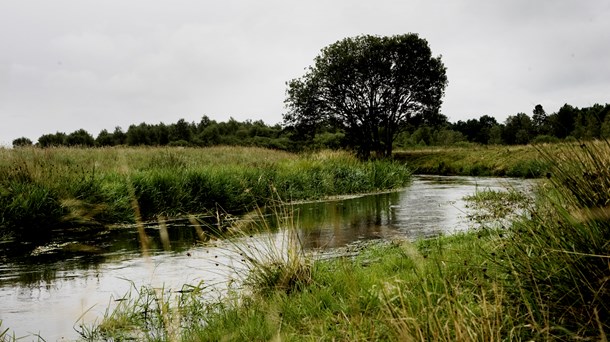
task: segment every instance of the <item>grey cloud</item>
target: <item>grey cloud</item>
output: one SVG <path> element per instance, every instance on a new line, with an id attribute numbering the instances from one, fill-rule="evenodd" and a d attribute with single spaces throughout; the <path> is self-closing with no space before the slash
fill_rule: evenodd
<path id="1" fill-rule="evenodd" d="M 536 103 L 542 103 L 548 111 L 557 110 L 565 101 L 577 106 L 608 102 L 610 67 L 606 61 L 610 51 L 610 4 L 605 0 L 510 0 L 481 1 L 469 0 L 444 1 L 438 0 L 320 1 L 267 0 L 263 1 L 229 0 L 223 2 L 139 0 L 74 1 L 62 0 L 33 0 L 0 2 L 0 43 L 4 50 L 0 57 L 0 119 L 8 124 L 0 125 L 0 144 L 8 144 L 18 136 L 27 136 L 34 140 L 44 133 L 84 128 L 94 134 L 101 130 L 143 122 L 173 122 L 181 118 L 196 122 L 204 113 L 215 119 L 262 119 L 270 123 L 280 122 L 286 81 L 299 76 L 323 47 L 347 36 L 362 34 L 384 35 L 415 32 L 428 40 L 434 53 L 441 54 L 448 68 L 449 86 L 442 110 L 451 120 L 466 119 L 486 114 L 495 116 L 501 121 L 508 115 L 530 111 Z"/>

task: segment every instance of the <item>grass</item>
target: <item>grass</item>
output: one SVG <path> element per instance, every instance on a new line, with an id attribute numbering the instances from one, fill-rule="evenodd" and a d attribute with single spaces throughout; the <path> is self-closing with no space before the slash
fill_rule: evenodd
<path id="1" fill-rule="evenodd" d="M 36 148 L 0 149 L 0 236 L 13 238 L 19 242 L 34 235 L 42 241 L 49 240 L 54 230 L 74 227 L 101 226 L 117 223 L 132 223 L 138 220 L 153 220 L 161 216 L 172 217 L 221 211 L 243 213 L 265 205 L 275 192 L 287 200 L 319 199 L 328 196 L 378 191 L 405 186 L 410 180 L 410 171 L 398 162 L 380 161 L 361 162 L 348 153 L 327 151 L 308 155 L 298 155 L 258 148 L 218 147 L 201 149 L 191 148 L 121 148 L 91 149 L 63 148 L 40 149 Z"/>
<path id="2" fill-rule="evenodd" d="M 160 305 L 159 295 L 148 290 L 143 290 L 106 318 L 96 331 L 107 339 L 118 339 L 134 335 L 151 340 L 188 341 L 275 340 L 423 340 L 499 340 L 508 333 L 504 327 L 511 325 L 511 317 L 506 315 L 504 305 L 505 295 L 502 288 L 486 281 L 493 271 L 489 269 L 488 260 L 480 251 L 488 241 L 463 234 L 414 243 L 403 241 L 374 244 L 365 248 L 357 256 L 348 256 L 322 261 L 299 257 L 298 267 L 291 267 L 295 262 L 282 263 L 279 258 L 267 263 L 252 263 L 252 276 L 242 292 L 236 292 L 220 301 L 202 305 L 200 299 L 192 308 L 176 307 L 164 314 L 164 309 L 155 306 L 153 311 L 157 314 L 144 317 L 141 313 L 151 304 Z M 189 323 L 174 323 L 181 329 L 160 330 L 180 332 L 170 338 L 170 332 L 159 333 L 163 315 L 167 315 L 166 321 L 178 316 L 188 319 Z M 153 338 L 141 335 L 144 327 L 157 331 Z M 290 277 L 275 276 L 283 267 L 292 270 L 279 272 Z M 185 302 L 183 296 L 191 294 L 181 294 L 176 303 Z"/>
<path id="3" fill-rule="evenodd" d="M 535 178 L 544 176 L 550 170 L 551 164 L 540 156 L 540 148 L 554 150 L 558 145 L 499 146 L 499 145 L 458 147 L 444 148 L 421 148 L 410 150 L 396 151 L 394 155 L 396 159 L 406 162 L 415 173 L 445 175 L 491 176 L 510 177 Z"/>
<path id="4" fill-rule="evenodd" d="M 237 269 L 247 271 L 240 283 L 221 300 L 208 302 L 201 298 L 201 285 L 191 291 L 169 292 L 145 288 L 120 302 L 120 309 L 110 312 L 99 325 L 88 330 L 94 337 L 117 340 L 135 337 L 146 340 L 177 341 L 285 340 L 289 341 L 330 340 L 477 341 L 531 340 L 540 341 L 590 340 L 606 342 L 610 324 L 610 262 L 610 143 L 592 142 L 579 145 L 561 145 L 539 150 L 541 163 L 548 167 L 536 197 L 533 201 L 511 192 L 481 191 L 470 198 L 471 202 L 482 207 L 525 207 L 524 213 L 505 228 L 487 228 L 415 242 L 391 241 L 371 245 L 337 258 L 316 259 L 303 253 L 296 234 L 281 235 L 279 249 L 276 238 L 253 249 L 247 245 L 236 249 L 241 261 Z M 293 214 L 282 212 L 279 219 L 288 230 L 299 225 Z M 301 163 L 292 159 L 289 171 Z M 233 231 L 244 232 L 241 221 Z"/>
<path id="5" fill-rule="evenodd" d="M 394 241 L 370 245 L 355 255 L 350 253 L 338 258 L 307 261 L 307 272 L 297 272 L 304 281 L 284 281 L 276 273 L 291 262 L 279 258 L 251 264 L 249 270 L 255 274 L 247 287 L 264 291 L 235 291 L 223 301 L 207 304 L 194 323 L 186 326 L 175 339 L 189 341 L 246 340 L 339 340 L 472 341 L 537 340 L 543 341 L 586 340 L 606 341 L 610 325 L 608 282 L 610 278 L 609 250 L 610 192 L 610 146 L 606 143 L 590 143 L 583 145 L 565 145 L 541 152 L 550 167 L 549 179 L 542 181 L 535 201 L 516 193 L 484 190 L 472 196 L 469 201 L 483 207 L 508 206 L 527 209 L 522 216 L 513 220 L 513 224 L 503 229 L 488 228 L 415 242 Z"/>
<path id="6" fill-rule="evenodd" d="M 520 305 L 527 313 L 527 321 L 539 335 L 546 339 L 560 339 L 587 338 L 597 340 L 607 340 L 606 334 L 610 329 L 610 291 L 608 286 L 610 281 L 610 167 L 610 145 L 606 142 L 594 142 L 585 144 L 566 146 L 552 153 L 544 150 L 545 158 L 553 163 L 553 170 L 545 187 L 541 192 L 541 202 L 533 210 L 530 219 L 516 222 L 512 231 L 502 242 L 499 249 L 503 261 L 499 265 L 507 275 L 506 281 L 514 284 L 510 296 L 521 299 Z"/>

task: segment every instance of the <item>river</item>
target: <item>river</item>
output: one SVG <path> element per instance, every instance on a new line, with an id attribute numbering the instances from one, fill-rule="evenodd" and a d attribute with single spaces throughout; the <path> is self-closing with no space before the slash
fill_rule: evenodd
<path id="1" fill-rule="evenodd" d="M 69 340 L 77 339 L 80 325 L 88 326 L 100 320 L 107 308 L 112 307 L 129 292 L 144 286 L 162 288 L 166 291 L 179 291 L 184 284 L 204 284 L 210 293 L 221 296 L 230 280 L 242 276 L 243 267 L 233 251 L 236 244 L 265 245 L 264 240 L 270 240 L 282 244 L 282 233 L 259 234 L 226 241 L 200 242 L 194 225 L 183 222 L 171 222 L 162 226 L 147 226 L 146 233 L 152 241 L 151 249 L 144 251 L 140 248 L 137 230 L 133 227 L 115 229 L 86 243 L 69 242 L 39 248 L 33 254 L 20 257 L 4 257 L 0 266 L 0 333 L 7 328 L 17 336 L 32 340 L 39 336 L 46 341 Z M 463 197 L 485 189 L 500 190 L 510 188 L 523 189 L 529 183 L 518 179 L 461 177 L 415 176 L 412 184 L 405 190 L 318 202 L 298 204 L 292 208 L 299 230 L 303 246 L 309 251 L 320 252 L 329 251 L 365 240 L 378 239 L 414 239 L 454 233 L 472 228 L 474 223 L 468 217 L 471 212 L 464 201 Z"/>

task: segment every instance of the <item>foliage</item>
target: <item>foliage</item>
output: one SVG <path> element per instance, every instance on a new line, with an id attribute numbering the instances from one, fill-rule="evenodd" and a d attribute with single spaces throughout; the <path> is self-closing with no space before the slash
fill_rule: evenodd
<path id="1" fill-rule="evenodd" d="M 284 122 L 300 131 L 311 131 L 324 124 L 341 129 L 352 146 L 357 147 L 359 157 L 368 158 L 371 151 L 376 151 L 379 155 L 391 156 L 393 143 L 398 133 L 406 129 L 413 116 L 438 112 L 447 82 L 444 65 L 439 57 L 433 57 L 426 41 L 415 34 L 405 34 L 387 37 L 382 37 L 367 35 L 343 39 L 322 49 L 321 54 L 315 58 L 315 63 L 303 77 L 289 81 L 286 102 L 290 111 L 284 116 Z"/>
<path id="2" fill-rule="evenodd" d="M 88 132 L 83 129 L 81 129 L 67 135 L 65 142 L 67 146 L 71 146 L 92 147 L 95 143 L 95 139 Z"/>
<path id="3" fill-rule="evenodd" d="M 12 145 L 15 148 L 19 147 L 23 147 L 32 146 L 33 142 L 28 138 L 24 137 L 22 137 L 13 140 Z"/>
<path id="4" fill-rule="evenodd" d="M 183 119 L 174 124 L 147 124 L 131 125 L 126 133 L 118 126 L 111 133 L 104 128 L 92 142 L 92 136 L 83 129 L 67 134 L 59 132 L 52 134 L 43 134 L 35 145 L 43 148 L 64 146 L 101 147 L 125 145 L 136 146 L 158 146 L 205 147 L 222 145 L 237 146 L 254 146 L 295 152 L 300 151 L 316 151 L 326 149 L 347 149 L 354 146 L 353 139 L 341 126 L 331 126 L 329 122 L 301 121 L 299 125 L 283 127 L 279 125 L 268 126 L 262 121 L 251 121 L 239 122 L 232 118 L 227 122 L 217 122 L 204 115 L 199 123 L 187 122 Z M 597 104 L 590 107 L 578 108 L 565 104 L 557 113 L 547 114 L 539 103 L 534 107 L 532 118 L 524 113 L 509 116 L 505 122 L 499 123 L 492 116 L 484 115 L 477 119 L 460 120 L 454 123 L 448 122 L 446 116 L 438 112 L 427 112 L 423 115 L 412 116 L 407 125 L 397 133 L 393 143 L 393 148 L 407 148 L 427 146 L 453 147 L 467 143 L 483 145 L 496 145 L 535 144 L 573 141 L 578 140 L 585 141 L 610 137 L 610 104 L 603 105 Z M 15 139 L 13 143 L 14 147 L 29 146 L 31 142 L 27 137 Z"/>

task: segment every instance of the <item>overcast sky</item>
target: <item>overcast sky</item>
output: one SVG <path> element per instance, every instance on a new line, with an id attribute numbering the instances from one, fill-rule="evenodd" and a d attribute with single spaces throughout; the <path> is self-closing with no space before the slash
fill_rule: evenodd
<path id="1" fill-rule="evenodd" d="M 417 33 L 428 41 L 434 55 L 441 55 L 446 66 L 449 83 L 441 112 L 453 122 L 490 115 L 502 122 L 507 116 L 522 112 L 529 114 L 538 102 L 549 113 L 556 112 L 565 102 L 578 107 L 610 103 L 610 0 L 604 0 L 331 0 L 220 0 L 0 0 L 0 145 L 10 145 L 13 139 L 24 136 L 35 142 L 42 133 L 69 132 L 84 128 L 95 137 L 103 128 L 112 131 L 116 125 L 126 130 L 131 123 L 172 123 L 182 119 L 198 122 L 204 114 L 217 121 L 259 119 L 269 124 L 281 123 L 284 110 L 285 82 L 302 75 L 322 48 L 343 38 L 363 34 L 386 35 Z"/>

